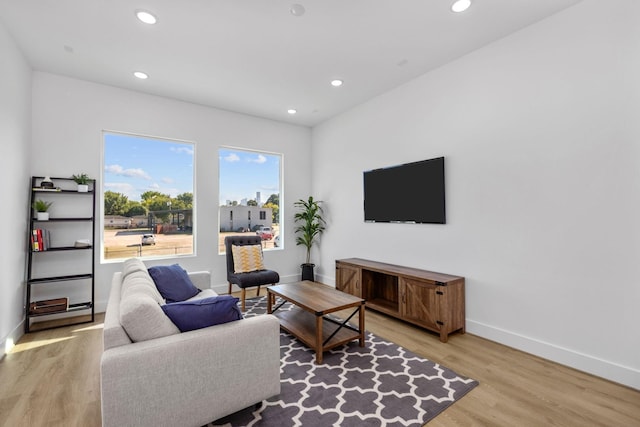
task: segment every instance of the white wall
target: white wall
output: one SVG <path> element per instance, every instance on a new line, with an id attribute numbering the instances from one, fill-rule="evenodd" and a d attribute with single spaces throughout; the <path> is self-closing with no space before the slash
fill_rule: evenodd
<path id="1" fill-rule="evenodd" d="M 0 358 L 5 354 L 5 342 L 15 342 L 22 334 L 22 326 L 24 298 L 24 276 L 27 227 L 29 175 L 28 169 L 31 114 L 31 70 L 15 43 L 2 24 L 0 25 L 0 144 L 2 151 L 0 158 L 0 181 L 2 185 L 2 193 L 3 207 L 0 211 L 0 223 L 3 231 L 0 245 Z"/>
<path id="2" fill-rule="evenodd" d="M 33 152 L 37 154 L 30 163 L 30 172 L 36 175 L 65 176 L 84 171 L 92 177 L 100 177 L 101 163 L 101 130 L 108 130 L 192 141 L 196 146 L 196 256 L 147 262 L 148 266 L 178 262 L 187 270 L 210 270 L 213 275 L 213 283 L 217 290 L 226 292 L 226 272 L 224 255 L 218 255 L 218 148 L 223 145 L 282 153 L 284 168 L 284 190 L 280 200 L 283 204 L 286 228 L 284 232 L 285 250 L 265 251 L 265 264 L 281 273 L 282 281 L 293 280 L 299 275 L 299 264 L 303 257 L 301 250 L 295 246 L 292 225 L 293 212 L 288 207 L 293 201 L 306 196 L 310 190 L 310 129 L 182 102 L 35 71 L 33 79 Z M 96 304 L 98 312 L 105 309 L 112 273 L 121 269 L 121 263 L 100 264 L 98 255 L 96 261 Z"/>
<path id="3" fill-rule="evenodd" d="M 640 24 L 640 2 L 588 0 L 383 95 L 313 129 L 313 194 L 326 202 L 329 224 L 320 246 L 319 272 L 326 283 L 334 280 L 334 259 L 358 257 L 466 276 L 467 331 L 640 389 L 640 310 L 636 309 L 640 300 L 640 131 L 637 118 L 640 107 Z M 447 225 L 364 224 L 363 220 L 362 171 L 370 169 L 445 155 L 447 211 Z"/>

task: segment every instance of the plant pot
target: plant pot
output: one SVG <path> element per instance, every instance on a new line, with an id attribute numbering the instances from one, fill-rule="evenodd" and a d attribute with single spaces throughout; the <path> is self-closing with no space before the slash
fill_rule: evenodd
<path id="1" fill-rule="evenodd" d="M 41 221 L 45 221 L 49 220 L 49 212 L 36 212 L 36 216 L 37 220 Z"/>
<path id="2" fill-rule="evenodd" d="M 305 280 L 314 281 L 314 270 L 315 264 L 310 264 L 305 263 L 301 265 L 302 271 L 302 275 L 301 280 Z"/>
<path id="3" fill-rule="evenodd" d="M 77 187 L 77 191 L 80 192 L 88 192 L 88 188 L 89 188 L 88 184 L 78 184 Z"/>

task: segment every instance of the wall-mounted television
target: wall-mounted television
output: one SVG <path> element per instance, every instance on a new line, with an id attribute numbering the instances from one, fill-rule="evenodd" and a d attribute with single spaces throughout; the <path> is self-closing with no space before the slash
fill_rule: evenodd
<path id="1" fill-rule="evenodd" d="M 432 223 L 439 224 L 446 224 L 445 199 L 445 184 L 444 157 L 437 158 L 377 169 L 363 172 L 364 184 L 364 217 L 366 222 Z"/>

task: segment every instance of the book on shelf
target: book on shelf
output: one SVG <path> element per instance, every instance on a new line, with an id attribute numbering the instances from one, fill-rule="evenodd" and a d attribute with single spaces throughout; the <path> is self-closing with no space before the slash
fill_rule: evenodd
<path id="1" fill-rule="evenodd" d="M 40 248 L 38 236 L 38 231 L 37 229 L 33 229 L 32 232 L 31 240 L 32 250 L 36 252 L 40 251 Z"/>
<path id="2" fill-rule="evenodd" d="M 30 239 L 31 241 L 31 247 L 32 251 L 36 252 L 45 251 L 50 248 L 50 234 L 49 230 L 43 229 L 33 229 L 32 234 Z"/>

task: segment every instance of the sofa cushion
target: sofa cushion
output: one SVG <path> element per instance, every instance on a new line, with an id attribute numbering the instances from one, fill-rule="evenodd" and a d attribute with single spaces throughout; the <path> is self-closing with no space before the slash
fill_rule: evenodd
<path id="1" fill-rule="evenodd" d="M 234 265 L 234 273 L 244 273 L 266 269 L 263 262 L 262 245 L 232 245 L 232 253 Z"/>
<path id="2" fill-rule="evenodd" d="M 120 323 L 133 342 L 144 341 L 180 333 L 179 330 L 164 313 L 150 288 L 144 285 L 131 286 L 127 291 L 126 295 L 123 293 L 120 303 Z"/>
<path id="3" fill-rule="evenodd" d="M 123 261 L 122 276 L 123 281 L 125 277 L 131 273 L 138 271 L 142 271 L 147 272 L 147 268 L 141 260 L 137 258 L 131 258 Z"/>
<path id="4" fill-rule="evenodd" d="M 151 277 L 146 270 L 144 271 L 135 271 L 127 275 L 122 282 L 121 290 L 122 298 L 126 297 L 132 288 L 144 287 L 147 288 L 149 295 L 151 295 L 158 304 L 164 304 L 165 300 L 164 299 L 156 287 Z"/>
<path id="5" fill-rule="evenodd" d="M 185 332 L 242 319 L 242 315 L 240 310 L 237 305 L 238 298 L 228 295 L 222 295 L 213 297 L 189 301 L 171 303 L 163 305 L 162 309 L 173 323 L 178 327 L 181 332 Z"/>
<path id="6" fill-rule="evenodd" d="M 186 271 L 181 268 L 179 264 L 174 264 L 169 266 L 155 266 L 148 269 L 149 273 L 161 295 L 165 298 L 167 302 L 173 302 L 184 301 L 198 294 L 200 291 L 191 281 Z"/>

